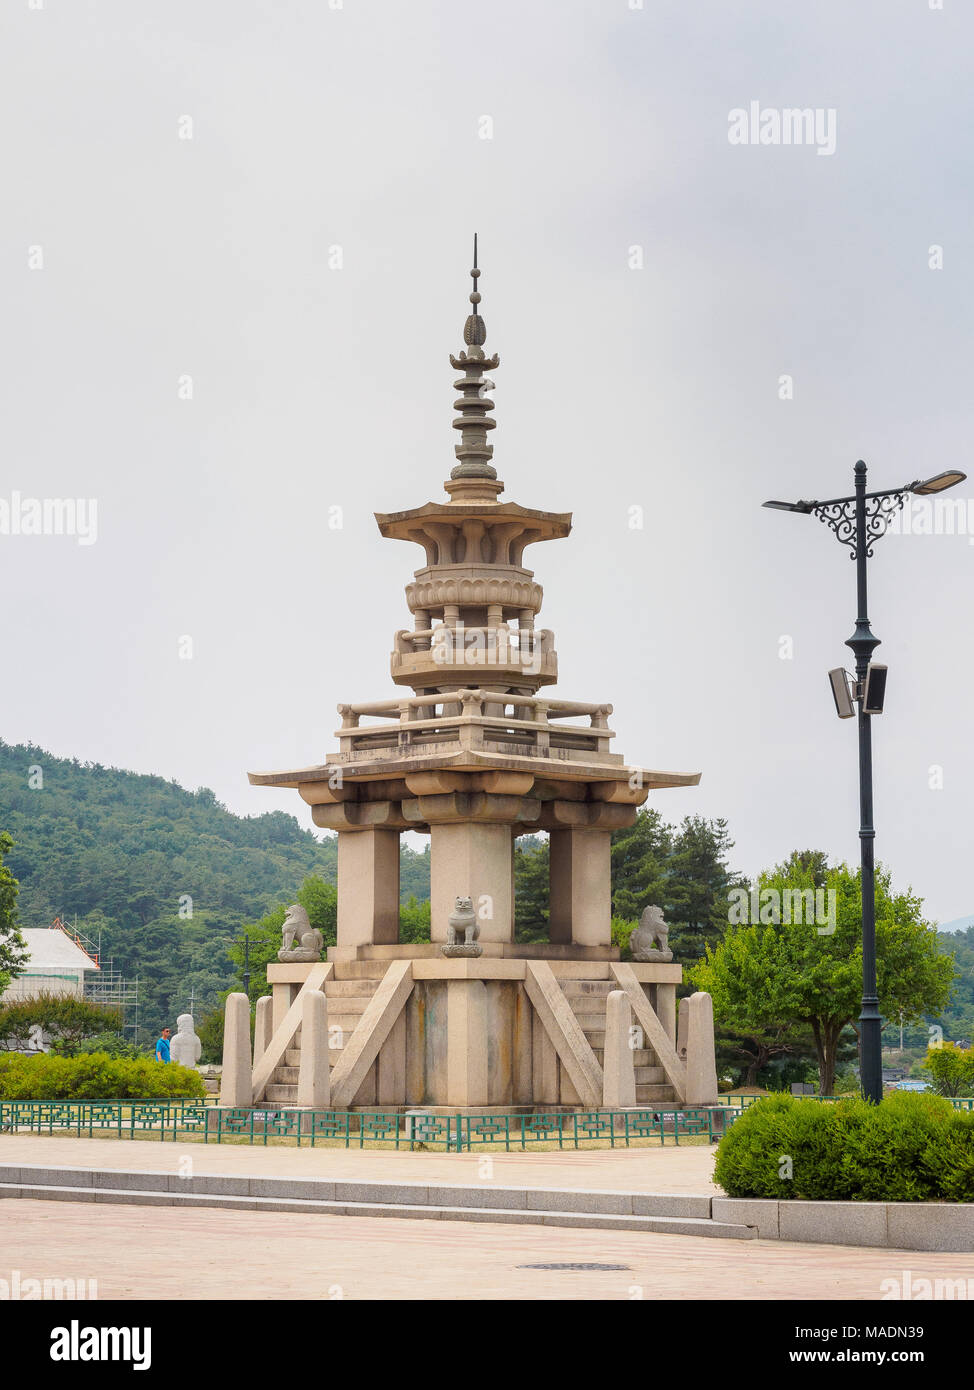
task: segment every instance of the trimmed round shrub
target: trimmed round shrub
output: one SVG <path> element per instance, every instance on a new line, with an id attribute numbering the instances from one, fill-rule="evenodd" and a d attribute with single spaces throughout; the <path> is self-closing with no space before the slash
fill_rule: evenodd
<path id="1" fill-rule="evenodd" d="M 875 1106 L 857 1098 L 832 1103 L 779 1095 L 753 1103 L 720 1140 L 716 1159 L 715 1180 L 729 1196 L 808 1200 L 891 1201 L 974 1201 L 974 1113 L 955 1111 L 946 1100 L 931 1094 L 895 1092 Z"/>
<path id="2" fill-rule="evenodd" d="M 72 1100 L 181 1098 L 202 1099 L 206 1093 L 204 1082 L 196 1071 L 175 1063 L 163 1063 L 147 1058 L 117 1058 L 103 1052 L 66 1057 L 51 1053 L 34 1056 L 0 1053 L 0 1100 Z"/>

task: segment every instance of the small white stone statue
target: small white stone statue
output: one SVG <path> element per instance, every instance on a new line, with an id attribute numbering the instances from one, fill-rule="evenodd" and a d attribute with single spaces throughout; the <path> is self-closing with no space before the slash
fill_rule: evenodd
<path id="1" fill-rule="evenodd" d="M 476 944 L 480 934 L 471 896 L 462 897 L 458 896 L 455 900 L 455 911 L 449 915 L 447 941 L 440 949 L 443 956 L 464 956 L 477 957 L 482 954 L 483 948 Z"/>
<path id="2" fill-rule="evenodd" d="M 277 955 L 280 961 L 295 962 L 309 962 L 318 960 L 324 943 L 322 933 L 311 926 L 306 908 L 299 904 L 293 904 L 288 909 L 282 930 L 283 944 Z M 295 946 L 295 938 L 299 944 Z"/>
<path id="3" fill-rule="evenodd" d="M 197 1066 L 201 1053 L 201 1041 L 195 1032 L 192 1014 L 182 1014 L 177 1019 L 177 1030 L 170 1042 L 170 1060 L 191 1068 Z"/>
<path id="4" fill-rule="evenodd" d="M 639 925 L 633 932 L 630 938 L 630 947 L 634 960 L 638 962 L 668 962 L 673 960 L 673 952 L 668 947 L 668 934 L 669 928 L 663 917 L 662 910 L 655 904 L 646 907 L 641 915 Z"/>

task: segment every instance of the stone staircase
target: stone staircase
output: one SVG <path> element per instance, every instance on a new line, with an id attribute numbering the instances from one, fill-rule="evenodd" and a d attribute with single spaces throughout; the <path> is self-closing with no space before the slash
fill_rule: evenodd
<path id="1" fill-rule="evenodd" d="M 324 991 L 327 1001 L 330 1040 L 329 1059 L 332 1070 L 381 981 L 383 963 L 374 961 L 335 962 L 331 975 L 325 982 Z M 277 1067 L 265 1091 L 265 1101 L 285 1105 L 296 1105 L 300 1058 L 301 1031 L 299 1027 L 281 1065 Z"/>
<path id="2" fill-rule="evenodd" d="M 618 987 L 614 982 L 606 980 L 562 978 L 560 982 L 563 991 L 600 1065 L 604 1064 L 604 1049 L 606 1000 L 610 991 Z M 636 1100 L 638 1105 L 660 1103 L 677 1104 L 678 1100 L 675 1092 L 667 1080 L 656 1053 L 648 1048 L 634 1050 Z"/>

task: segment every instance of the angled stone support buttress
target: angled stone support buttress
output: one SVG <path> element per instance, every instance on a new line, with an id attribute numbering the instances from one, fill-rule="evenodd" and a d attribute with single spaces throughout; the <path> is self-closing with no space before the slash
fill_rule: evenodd
<path id="1" fill-rule="evenodd" d="M 302 1021 L 304 995 L 310 990 L 321 990 L 332 971 L 332 965 L 328 962 L 320 962 L 313 965 L 280 1025 L 276 1028 L 265 1050 L 253 1070 L 252 1085 L 252 1103 L 256 1103 L 262 1099 L 264 1092 L 276 1069 L 281 1063 Z"/>
<path id="2" fill-rule="evenodd" d="M 643 1030 L 647 1044 L 656 1054 L 667 1078 L 681 1103 L 687 1103 L 687 1068 L 679 1057 L 660 1019 L 650 1006 L 642 987 L 630 964 L 609 962 L 610 974 L 616 979 L 628 998 L 637 1022 Z"/>
<path id="3" fill-rule="evenodd" d="M 602 1069 L 573 1011 L 550 966 L 546 961 L 525 961 L 525 988 L 542 1026 L 555 1049 L 583 1105 L 597 1108 L 602 1103 L 603 1081 Z"/>
<path id="4" fill-rule="evenodd" d="M 412 960 L 394 960 L 389 966 L 354 1030 L 348 1039 L 331 1076 L 332 1106 L 343 1107 L 350 1105 L 400 1014 L 413 988 Z"/>

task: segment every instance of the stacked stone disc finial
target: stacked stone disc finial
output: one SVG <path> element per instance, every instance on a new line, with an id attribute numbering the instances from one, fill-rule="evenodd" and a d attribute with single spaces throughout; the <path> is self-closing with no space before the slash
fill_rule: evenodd
<path id="1" fill-rule="evenodd" d="M 462 396 L 453 404 L 459 413 L 452 426 L 461 433 L 461 442 L 454 448 L 459 464 L 451 472 L 451 479 L 479 477 L 496 480 L 496 472 L 491 463 L 493 448 L 487 442 L 487 431 L 495 427 L 495 421 L 488 416 L 495 404 L 483 392 L 490 383 L 485 382 L 484 371 L 499 366 L 499 356 L 486 357 L 483 348 L 486 338 L 486 325 L 478 307 L 482 298 L 477 286 L 481 272 L 477 265 L 477 238 L 475 234 L 474 243 L 474 263 L 471 273 L 473 288 L 468 298 L 473 308 L 464 324 L 463 341 L 470 350 L 450 359 L 455 369 L 464 370 L 464 376 L 453 384 Z"/>

